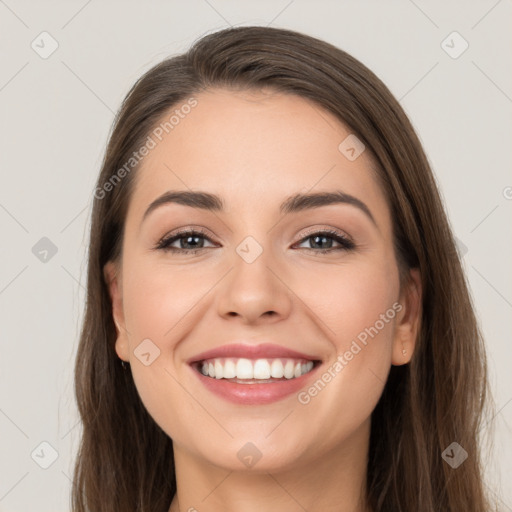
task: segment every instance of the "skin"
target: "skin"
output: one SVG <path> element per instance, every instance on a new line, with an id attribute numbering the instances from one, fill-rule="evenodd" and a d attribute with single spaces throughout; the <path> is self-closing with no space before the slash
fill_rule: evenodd
<path id="1" fill-rule="evenodd" d="M 409 282 L 400 289 L 397 263 L 393 249 L 391 216 L 386 200 L 374 177 L 369 150 L 351 162 L 337 148 L 351 131 L 336 118 L 305 98 L 267 91 L 239 92 L 217 89 L 197 94 L 198 105 L 142 160 L 127 214 L 121 262 L 109 262 L 104 269 L 109 286 L 118 333 L 115 348 L 120 359 L 130 362 L 136 387 L 150 415 L 173 440 L 178 490 L 168 511 L 236 511 L 367 511 L 363 503 L 371 414 L 381 395 L 390 367 L 408 363 L 413 354 L 420 318 L 421 285 L 418 271 L 411 271 Z M 202 385 L 185 360 L 203 351 L 242 339 L 256 344 L 268 341 L 317 356 L 327 370 L 367 326 L 371 326 L 396 303 L 403 307 L 308 404 L 299 403 L 295 394 L 269 405 L 236 405 L 213 394 Z M 365 203 L 372 212 L 376 225 L 359 209 L 347 204 L 335 204 L 280 217 L 278 206 L 290 194 L 336 190 L 351 194 Z M 214 213 L 176 204 L 161 205 L 140 224 L 148 204 L 168 190 L 205 190 L 222 196 L 227 211 Z M 210 240 L 197 239 L 205 248 L 195 254 L 176 254 L 152 249 L 162 238 L 180 228 L 204 227 Z M 353 239 L 357 248 L 322 254 L 310 233 L 332 227 Z M 253 236 L 264 252 L 249 265 L 235 250 L 246 236 Z M 148 337 L 161 353 L 149 366 L 143 365 L 133 352 Z M 252 468 L 245 467 L 236 454 L 249 441 L 263 454 Z M 176 240 L 173 247 L 195 247 Z M 334 239 L 330 247 L 341 247 Z"/>

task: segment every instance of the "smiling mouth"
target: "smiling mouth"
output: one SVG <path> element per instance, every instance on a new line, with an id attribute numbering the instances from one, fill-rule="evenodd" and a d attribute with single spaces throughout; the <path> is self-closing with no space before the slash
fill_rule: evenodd
<path id="1" fill-rule="evenodd" d="M 244 384 L 257 384 L 270 383 L 290 380 L 295 379 L 307 374 L 322 362 L 297 358 L 265 358 L 255 359 L 228 357 L 214 358 L 196 362 L 191 366 L 202 375 L 211 379 L 224 380 L 235 383 Z"/>

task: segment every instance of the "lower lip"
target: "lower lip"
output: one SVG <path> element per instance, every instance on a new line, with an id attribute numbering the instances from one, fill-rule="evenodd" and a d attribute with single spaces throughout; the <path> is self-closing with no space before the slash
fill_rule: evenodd
<path id="1" fill-rule="evenodd" d="M 316 363 L 311 371 L 299 377 L 291 379 L 262 384 L 241 384 L 223 379 L 218 379 L 205 376 L 202 373 L 191 366 L 192 370 L 207 389 L 219 396 L 233 403 L 247 405 L 261 405 L 275 402 L 297 393 L 305 386 L 307 382 L 317 371 L 321 363 Z"/>

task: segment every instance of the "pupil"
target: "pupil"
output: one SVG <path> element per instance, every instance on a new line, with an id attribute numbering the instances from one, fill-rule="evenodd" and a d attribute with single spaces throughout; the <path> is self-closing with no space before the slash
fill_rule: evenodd
<path id="1" fill-rule="evenodd" d="M 192 244 L 193 247 L 194 245 L 194 243 L 189 241 L 194 240 L 196 240 L 201 237 L 195 236 L 187 236 L 185 240 L 185 244 Z M 195 244 L 195 247 L 197 247 L 197 244 Z"/>
<path id="2" fill-rule="evenodd" d="M 316 244 L 318 240 L 325 240 L 329 237 L 323 236 L 316 236 L 315 235 L 314 240 Z M 330 248 L 328 247 L 320 247 L 323 248 Z"/>

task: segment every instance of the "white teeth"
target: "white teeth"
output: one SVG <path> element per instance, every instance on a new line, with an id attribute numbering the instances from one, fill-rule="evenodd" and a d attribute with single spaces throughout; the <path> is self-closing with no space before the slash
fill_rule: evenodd
<path id="1" fill-rule="evenodd" d="M 254 364 L 254 368 L 253 373 L 255 379 L 269 379 L 271 376 L 270 366 L 269 362 L 265 359 L 258 359 Z"/>
<path id="2" fill-rule="evenodd" d="M 229 359 L 225 361 L 224 366 L 223 374 L 223 378 L 227 379 L 236 377 L 236 367 L 234 361 L 230 359 Z"/>
<path id="3" fill-rule="evenodd" d="M 262 359 L 252 360 L 244 358 L 215 358 L 201 362 L 200 367 L 201 373 L 206 376 L 218 379 L 231 379 L 254 380 L 283 379 L 281 378 L 291 379 L 299 377 L 311 371 L 314 365 L 313 361 L 300 360 L 296 359 Z"/>
<path id="4" fill-rule="evenodd" d="M 271 377 L 274 378 L 282 378 L 284 375 L 284 368 L 282 362 L 279 360 L 275 360 L 272 362 L 271 369 Z"/>
<path id="5" fill-rule="evenodd" d="M 215 378 L 219 379 L 223 378 L 223 367 L 219 360 L 215 360 L 214 366 Z"/>
<path id="6" fill-rule="evenodd" d="M 238 359 L 236 366 L 236 374 L 237 378 L 242 379 L 253 379 L 254 374 L 252 362 L 248 359 L 242 359 Z"/>
<path id="7" fill-rule="evenodd" d="M 293 361 L 289 360 L 286 363 L 285 367 L 284 365 L 284 376 L 288 379 L 290 379 L 294 377 L 294 365 Z"/>

